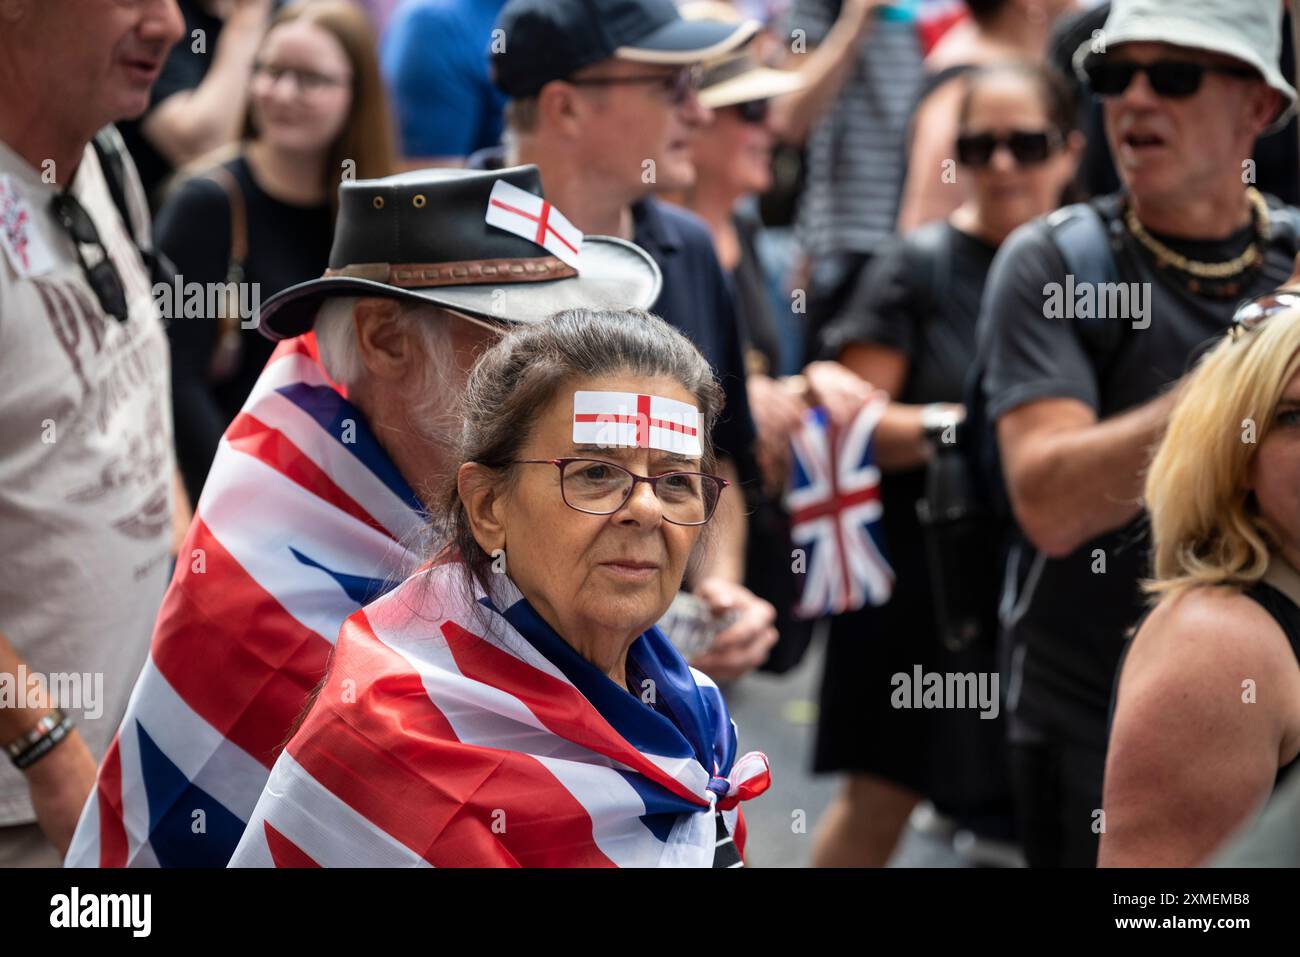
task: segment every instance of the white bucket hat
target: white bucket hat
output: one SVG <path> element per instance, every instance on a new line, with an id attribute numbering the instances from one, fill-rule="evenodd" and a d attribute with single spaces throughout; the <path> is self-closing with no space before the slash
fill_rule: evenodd
<path id="1" fill-rule="evenodd" d="M 1283 126 L 1296 107 L 1297 91 L 1280 72 L 1282 5 L 1275 0 L 1114 0 L 1100 35 L 1084 41 L 1075 52 L 1073 59 L 1075 70 L 1081 73 L 1084 60 L 1091 54 L 1100 54 L 1121 44 L 1132 42 L 1157 42 L 1220 53 L 1231 57 L 1257 70 L 1266 84 L 1281 93 L 1286 103 L 1269 129 Z"/>

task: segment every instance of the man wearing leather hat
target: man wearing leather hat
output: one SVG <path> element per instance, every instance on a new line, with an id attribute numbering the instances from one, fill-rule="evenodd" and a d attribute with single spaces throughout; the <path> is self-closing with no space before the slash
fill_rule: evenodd
<path id="1" fill-rule="evenodd" d="M 440 490 L 447 450 L 461 427 L 451 410 L 474 360 L 505 324 L 537 321 L 566 308 L 648 307 L 660 292 L 660 271 L 645 251 L 620 239 L 584 235 L 543 198 L 537 167 L 523 166 L 492 172 L 437 169 L 342 183 L 334 245 L 325 276 L 282 291 L 262 305 L 260 331 L 281 343 L 219 448 L 155 628 L 150 655 L 81 818 L 67 861 L 80 866 L 224 866 L 236 846 L 277 755 L 325 670 L 341 624 L 354 610 L 400 581 L 432 552 L 424 508 Z"/>

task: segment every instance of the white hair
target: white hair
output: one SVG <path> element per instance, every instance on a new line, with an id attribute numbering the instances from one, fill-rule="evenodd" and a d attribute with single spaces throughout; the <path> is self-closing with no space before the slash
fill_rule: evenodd
<path id="1" fill-rule="evenodd" d="M 433 303 L 410 300 L 391 300 L 396 310 L 395 318 L 400 328 L 414 338 L 424 357 L 419 378 L 402 384 L 406 400 L 407 426 L 425 441 L 447 449 L 459 438 L 460 423 L 454 411 L 461 390 L 455 385 L 461 381 L 452 339 L 451 315 Z M 362 297 L 331 298 L 321 306 L 314 326 L 322 366 L 332 380 L 352 390 L 366 378 L 367 371 L 358 346 L 354 312 Z"/>

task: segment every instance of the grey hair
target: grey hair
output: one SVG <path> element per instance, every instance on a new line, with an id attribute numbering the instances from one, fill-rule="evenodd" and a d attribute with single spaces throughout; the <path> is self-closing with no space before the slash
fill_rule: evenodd
<path id="1" fill-rule="evenodd" d="M 353 316 L 357 304 L 363 301 L 363 297 L 340 297 L 326 300 L 319 309 L 314 326 L 321 363 L 330 378 L 341 385 L 354 387 L 366 372 L 357 343 Z M 427 359 L 425 381 L 432 377 L 438 382 L 446 381 L 454 361 L 450 347 L 449 314 L 435 304 L 411 300 L 392 300 L 396 309 L 396 321 L 402 326 L 415 333 Z"/>
<path id="2" fill-rule="evenodd" d="M 469 376 L 460 406 L 463 425 L 456 463 L 476 462 L 497 470 L 507 482 L 514 477 L 513 465 L 531 436 L 537 419 L 567 381 L 617 374 L 664 377 L 676 381 L 695 398 L 703 420 L 701 470 L 712 471 L 717 464 L 710 434 L 723 405 L 723 393 L 707 361 L 686 337 L 659 318 L 639 309 L 615 310 L 570 309 L 553 315 L 541 323 L 516 326 L 483 354 Z M 436 516 L 443 542 L 465 566 L 467 573 L 491 595 L 491 559 L 474 538 L 453 470 Z"/>

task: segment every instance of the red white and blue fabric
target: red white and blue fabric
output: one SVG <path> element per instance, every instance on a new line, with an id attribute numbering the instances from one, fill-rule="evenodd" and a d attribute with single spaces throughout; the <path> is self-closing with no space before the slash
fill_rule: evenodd
<path id="1" fill-rule="evenodd" d="M 323 676 L 342 622 L 370 599 L 401 581 L 420 561 L 408 550 L 424 528 L 417 498 L 367 428 L 363 416 L 324 375 L 311 335 L 280 344 L 239 415 L 225 432 L 163 603 L 147 660 L 83 813 L 66 861 L 69 866 L 224 866 L 233 852 L 292 725 Z"/>
<path id="2" fill-rule="evenodd" d="M 824 407 L 808 410 L 801 428 L 792 437 L 792 469 L 785 502 L 791 521 L 791 543 L 804 554 L 801 595 L 794 612 L 800 617 L 810 619 L 847 612 L 887 602 L 892 592 L 894 574 L 885 557 L 881 519 L 880 473 L 874 461 L 873 435 L 886 404 L 874 399 L 866 403 L 843 434 L 833 426 Z"/>
<path id="3" fill-rule="evenodd" d="M 736 759 L 737 732 L 715 683 L 689 667 L 656 627 L 635 639 L 627 655 L 629 684 L 646 692 L 636 698 L 576 652 L 543 620 L 504 574 L 493 584 L 494 598 L 466 582 L 458 562 L 431 565 L 347 620 L 322 694 L 276 764 L 230 866 L 713 866 L 718 814 L 742 852 L 745 831 L 738 803 L 765 791 L 770 782 L 766 757 L 756 751 Z"/>

